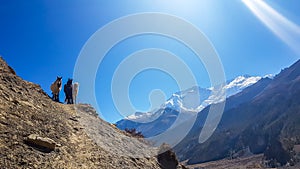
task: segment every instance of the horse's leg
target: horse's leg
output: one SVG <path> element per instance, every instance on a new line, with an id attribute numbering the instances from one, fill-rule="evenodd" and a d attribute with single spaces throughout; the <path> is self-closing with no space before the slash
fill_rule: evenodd
<path id="1" fill-rule="evenodd" d="M 69 96 L 69 104 L 73 104 L 73 101 L 72 96 Z"/>
<path id="2" fill-rule="evenodd" d="M 59 102 L 59 91 L 57 94 L 57 102 Z"/>

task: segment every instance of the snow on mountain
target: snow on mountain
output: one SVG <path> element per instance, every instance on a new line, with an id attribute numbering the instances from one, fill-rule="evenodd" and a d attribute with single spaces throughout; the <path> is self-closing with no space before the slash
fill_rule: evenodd
<path id="1" fill-rule="evenodd" d="M 263 77 L 264 78 L 274 79 L 275 75 L 271 74 L 268 74 Z"/>
<path id="2" fill-rule="evenodd" d="M 257 76 L 249 76 L 245 75 L 247 76 L 239 76 L 227 84 L 225 87 L 227 95 L 227 97 L 229 97 L 236 94 L 240 92 L 247 87 L 251 86 L 252 85 L 261 79 L 263 77 Z"/>
<path id="3" fill-rule="evenodd" d="M 214 87 L 206 88 L 197 87 L 193 87 L 184 91 L 178 92 L 172 95 L 162 106 L 163 107 L 168 107 L 178 111 L 185 112 L 198 112 L 200 111 L 208 105 L 213 103 L 217 103 L 223 101 L 222 98 L 218 98 L 218 94 L 214 93 Z M 244 75 L 246 76 L 239 76 L 236 78 L 230 81 L 224 86 L 222 91 L 226 92 L 226 97 L 229 97 L 236 94 L 240 92 L 247 87 L 254 84 L 255 83 L 261 79 L 261 77 L 257 76 L 250 76 Z"/>
<path id="4" fill-rule="evenodd" d="M 167 108 L 165 107 L 171 108 L 179 112 L 200 112 L 198 111 L 202 109 L 201 103 L 208 99 L 212 92 L 212 89 L 207 89 L 194 86 L 196 87 L 193 87 L 183 91 L 175 93 L 162 105 L 163 108 Z"/>
<path id="5" fill-rule="evenodd" d="M 202 88 L 194 85 L 194 87 L 175 93 L 163 104 L 162 103 L 161 109 L 170 108 L 174 110 L 179 112 L 188 114 L 195 113 L 199 112 L 207 106 L 213 103 L 223 102 L 225 98 L 220 97 L 220 93 L 216 93 L 215 87 L 206 88 Z M 243 76 L 239 76 L 236 78 L 227 82 L 227 84 L 222 88 L 221 92 L 226 92 L 226 98 L 227 98 L 240 92 L 244 89 L 254 84 L 263 77 L 257 76 L 251 76 L 245 75 Z M 156 119 L 161 115 L 162 111 L 152 111 L 154 112 L 141 113 L 137 113 L 133 115 L 126 117 L 127 120 L 132 120 L 138 122 L 152 121 Z M 267 75 L 267 77 L 274 77 L 271 75 Z"/>
<path id="6" fill-rule="evenodd" d="M 125 117 L 125 119 L 134 121 L 144 123 L 150 122 L 155 120 L 159 117 L 160 117 L 163 112 L 161 109 L 160 110 L 156 111 L 158 110 L 155 111 L 143 113 L 141 112 L 136 112 L 135 114 Z"/>

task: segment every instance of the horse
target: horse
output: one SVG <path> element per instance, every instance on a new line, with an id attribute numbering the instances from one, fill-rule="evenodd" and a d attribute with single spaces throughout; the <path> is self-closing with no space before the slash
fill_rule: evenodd
<path id="1" fill-rule="evenodd" d="M 59 93 L 62 87 L 62 77 L 57 76 L 57 79 L 51 84 L 50 88 L 52 92 L 52 96 L 53 94 L 52 99 L 54 101 L 59 102 Z"/>
<path id="2" fill-rule="evenodd" d="M 77 97 L 79 89 L 79 83 L 77 82 L 76 81 L 73 85 L 73 92 L 72 90 L 73 94 L 72 92 L 73 96 L 73 100 L 76 105 L 77 101 Z"/>
<path id="3" fill-rule="evenodd" d="M 65 101 L 66 102 L 68 103 L 66 104 L 73 104 L 73 93 L 72 95 L 73 90 L 72 83 L 72 79 L 68 79 L 67 84 L 64 85 Z"/>

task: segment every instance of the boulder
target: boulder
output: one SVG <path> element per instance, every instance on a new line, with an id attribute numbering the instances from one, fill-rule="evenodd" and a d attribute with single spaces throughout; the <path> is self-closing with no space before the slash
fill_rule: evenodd
<path id="1" fill-rule="evenodd" d="M 56 142 L 53 140 L 49 138 L 41 137 L 35 134 L 32 134 L 28 136 L 25 140 L 26 143 L 37 148 L 41 149 L 45 151 L 52 151 L 54 150 L 56 146 Z"/>
<path id="2" fill-rule="evenodd" d="M 175 154 L 171 148 L 168 144 L 163 143 L 160 147 L 160 149 L 158 153 L 157 159 L 159 163 L 161 168 L 164 169 L 177 169 L 179 163 L 177 159 Z"/>

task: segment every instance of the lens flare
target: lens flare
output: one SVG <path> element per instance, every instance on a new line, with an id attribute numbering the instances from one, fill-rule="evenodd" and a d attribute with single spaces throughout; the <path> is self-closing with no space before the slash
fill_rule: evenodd
<path id="1" fill-rule="evenodd" d="M 282 15 L 263 1 L 261 0 L 242 0 L 245 5 L 253 12 L 255 16 L 259 19 L 277 36 L 296 52 L 298 54 L 300 54 L 300 27 Z"/>

